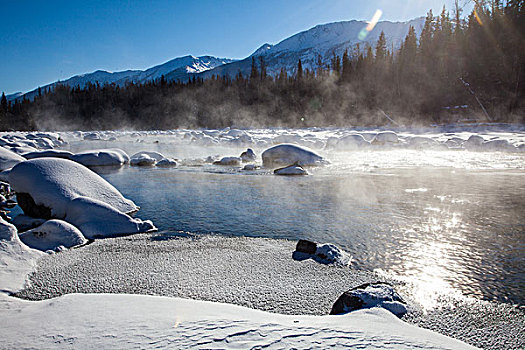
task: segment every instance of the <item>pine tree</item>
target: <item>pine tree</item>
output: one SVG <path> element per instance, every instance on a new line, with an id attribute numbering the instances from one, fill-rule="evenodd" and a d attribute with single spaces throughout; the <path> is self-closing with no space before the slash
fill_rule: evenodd
<path id="1" fill-rule="evenodd" d="M 349 60 L 348 50 L 345 50 L 345 51 L 342 58 L 342 79 L 345 81 L 349 81 L 351 76 L 351 70 L 352 68 L 350 58 Z"/>
<path id="2" fill-rule="evenodd" d="M 383 30 L 380 34 L 379 38 L 376 45 L 376 53 L 375 57 L 377 62 L 384 62 L 387 56 L 386 40 L 386 36 Z"/>
<path id="3" fill-rule="evenodd" d="M 252 56 L 251 71 L 250 75 L 250 79 L 251 81 L 255 81 L 259 75 L 258 69 L 257 68 L 256 61 L 254 56 Z"/>
<path id="4" fill-rule="evenodd" d="M 5 113 L 7 113 L 8 107 L 7 99 L 4 92 L 3 91 L 0 101 L 0 106 L 1 110 Z"/>
<path id="5" fill-rule="evenodd" d="M 303 71 L 301 59 L 298 60 L 298 61 L 296 77 L 297 77 L 297 80 L 301 80 L 303 76 Z"/>

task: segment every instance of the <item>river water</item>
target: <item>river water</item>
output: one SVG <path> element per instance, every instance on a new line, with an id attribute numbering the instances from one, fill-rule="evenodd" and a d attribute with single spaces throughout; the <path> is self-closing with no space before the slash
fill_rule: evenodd
<path id="1" fill-rule="evenodd" d="M 156 151 L 182 160 L 177 168 L 135 167 L 126 166 L 118 169 L 96 169 L 102 176 L 142 208 L 136 216 L 152 220 L 158 228 L 166 234 L 186 231 L 194 233 L 310 240 L 335 243 L 353 255 L 355 268 L 373 271 L 414 284 L 414 296 L 424 305 L 431 307 L 437 295 L 449 293 L 525 306 L 525 155 L 521 153 L 487 152 L 471 152 L 463 150 L 436 150 L 378 149 L 362 151 L 319 151 L 332 163 L 325 167 L 309 169 L 311 175 L 303 177 L 281 177 L 273 175 L 270 170 L 243 171 L 238 167 L 223 167 L 204 163 L 201 159 L 209 155 L 238 155 L 245 147 L 218 144 L 210 145 L 189 145 L 151 137 L 140 142 L 122 141 L 71 142 L 69 148 L 74 151 L 97 148 L 120 147 L 130 154 L 141 150 Z M 258 156 L 264 148 L 254 148 Z"/>

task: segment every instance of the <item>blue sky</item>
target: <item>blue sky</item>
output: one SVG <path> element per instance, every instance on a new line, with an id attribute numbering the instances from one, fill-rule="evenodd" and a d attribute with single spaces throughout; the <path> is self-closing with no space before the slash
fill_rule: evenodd
<path id="1" fill-rule="evenodd" d="M 378 8 L 384 12 L 381 20 L 402 21 L 425 15 L 430 8 L 439 13 L 444 3 L 451 10 L 455 0 L 288 0 L 284 1 L 270 0 L 215 1 L 211 0 L 188 1 L 102 1 L 94 0 L 46 1 L 0 0 L 0 91 L 8 94 L 20 91 L 28 91 L 51 82 L 100 69 L 111 71 L 131 69 L 144 69 L 183 55 L 209 55 L 231 58 L 244 58 L 266 42 L 273 44 L 300 31 L 306 30 L 318 24 L 355 19 L 369 19 Z M 469 0 L 460 0 L 462 5 Z"/>

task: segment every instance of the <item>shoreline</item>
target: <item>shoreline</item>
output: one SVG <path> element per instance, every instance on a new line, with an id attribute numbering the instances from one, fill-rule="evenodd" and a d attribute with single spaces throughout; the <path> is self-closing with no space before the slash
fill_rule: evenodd
<path id="1" fill-rule="evenodd" d="M 39 261 L 37 271 L 29 276 L 30 284 L 14 295 L 33 300 L 42 300 L 73 293 L 106 293 L 155 295 L 227 303 L 275 313 L 294 315 L 327 315 L 333 303 L 345 291 L 359 284 L 379 280 L 378 275 L 365 271 L 320 264 L 310 259 L 303 261 L 294 261 L 291 256 L 295 248 L 295 241 L 242 237 L 226 237 L 211 235 L 183 237 L 159 233 L 138 235 L 98 240 L 80 249 L 74 249 L 45 257 Z M 431 311 L 424 311 L 412 300 L 404 295 L 409 305 L 409 312 L 403 319 L 411 324 L 432 330 L 478 347 L 497 349 L 519 348 L 525 346 L 525 340 L 520 337 L 525 331 L 525 312 L 509 305 L 470 299 L 442 298 L 438 306 Z"/>

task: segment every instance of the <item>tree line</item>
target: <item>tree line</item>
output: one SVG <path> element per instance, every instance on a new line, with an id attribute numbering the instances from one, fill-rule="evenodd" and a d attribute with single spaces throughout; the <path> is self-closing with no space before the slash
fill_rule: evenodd
<path id="1" fill-rule="evenodd" d="M 30 130 L 35 129 L 142 129 L 249 127 L 280 126 L 288 127 L 378 125 L 393 123 L 408 125 L 424 125 L 456 122 L 465 120 L 525 123 L 525 0 L 493 1 L 477 1 L 472 12 L 464 18 L 457 1 L 451 15 L 445 7 L 437 17 L 429 10 L 420 36 L 412 26 L 398 50 L 387 48 L 386 36 L 382 32 L 374 47 L 357 45 L 348 48 L 341 57 L 334 54 L 328 61 L 319 56 L 316 70 L 303 69 L 300 59 L 294 72 L 281 71 L 275 76 L 268 76 L 263 56 L 253 57 L 250 74 L 245 76 L 239 72 L 235 77 L 215 76 L 205 80 L 196 75 L 184 82 L 160 79 L 142 84 L 130 83 L 124 86 L 89 84 L 82 88 L 57 84 L 53 89 L 39 90 L 34 99 L 8 102 L 3 94 L 0 103 L 0 129 Z"/>

